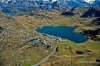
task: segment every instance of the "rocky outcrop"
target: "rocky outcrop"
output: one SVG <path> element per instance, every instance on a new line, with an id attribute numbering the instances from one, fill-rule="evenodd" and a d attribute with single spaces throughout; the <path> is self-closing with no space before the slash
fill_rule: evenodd
<path id="1" fill-rule="evenodd" d="M 100 28 L 93 30 L 85 30 L 80 33 L 84 35 L 85 35 L 90 39 L 95 40 L 99 40 L 100 42 L 100 38 L 99 38 L 95 35 L 100 35 Z"/>
<path id="2" fill-rule="evenodd" d="M 90 7 L 83 15 L 80 16 L 83 17 L 100 17 L 100 7 L 92 6 L 94 7 Z"/>
<path id="3" fill-rule="evenodd" d="M 95 59 L 97 60 L 95 61 L 100 63 L 100 59 Z"/>
<path id="4" fill-rule="evenodd" d="M 88 36 L 94 36 L 100 34 L 100 28 L 99 28 L 95 30 L 87 30 L 83 31 L 83 35 L 84 34 Z"/>
<path id="5" fill-rule="evenodd" d="M 82 51 L 76 51 L 76 54 L 84 54 L 84 52 Z"/>
<path id="6" fill-rule="evenodd" d="M 0 33 L 2 33 L 3 29 L 4 28 L 0 27 Z"/>
<path id="7" fill-rule="evenodd" d="M 74 14 L 74 13 L 70 11 L 70 12 L 65 11 L 61 13 L 61 15 L 66 16 L 73 16 Z"/>
<path id="8" fill-rule="evenodd" d="M 80 54 L 80 55 L 84 54 L 89 55 L 94 53 L 90 50 L 86 49 L 83 51 L 80 50 L 76 51 L 76 54 Z"/>
<path id="9" fill-rule="evenodd" d="M 96 26 L 100 25 L 100 17 L 92 21 L 93 22 L 89 25 Z"/>

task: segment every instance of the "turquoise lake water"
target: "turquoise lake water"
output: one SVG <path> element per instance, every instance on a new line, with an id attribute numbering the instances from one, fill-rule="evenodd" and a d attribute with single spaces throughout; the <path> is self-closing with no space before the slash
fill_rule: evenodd
<path id="1" fill-rule="evenodd" d="M 86 41 L 87 40 L 85 36 L 79 33 L 75 32 L 75 29 L 77 28 L 70 26 L 43 26 L 45 27 L 36 29 L 36 31 L 44 34 L 52 35 L 57 37 L 61 37 L 61 38 L 70 40 L 76 43 L 82 43 Z"/>

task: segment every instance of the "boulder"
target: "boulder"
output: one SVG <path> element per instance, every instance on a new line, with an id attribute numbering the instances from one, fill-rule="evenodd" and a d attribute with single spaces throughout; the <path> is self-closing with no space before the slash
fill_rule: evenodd
<path id="1" fill-rule="evenodd" d="M 95 59 L 97 60 L 95 61 L 100 63 L 100 59 Z"/>
<path id="2" fill-rule="evenodd" d="M 4 28 L 0 27 L 0 33 L 2 33 L 3 29 Z"/>
<path id="3" fill-rule="evenodd" d="M 82 51 L 76 51 L 76 54 L 84 54 L 84 52 Z"/>

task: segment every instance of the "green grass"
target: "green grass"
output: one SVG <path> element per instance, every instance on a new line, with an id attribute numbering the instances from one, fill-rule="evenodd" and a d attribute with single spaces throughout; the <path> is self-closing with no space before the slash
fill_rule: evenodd
<path id="1" fill-rule="evenodd" d="M 41 57 L 37 58 L 33 59 L 35 60 L 26 61 L 22 63 L 22 66 L 30 66 L 35 64 L 41 61 L 44 57 Z"/>
<path id="2" fill-rule="evenodd" d="M 12 30 L 10 27 L 11 31 L 7 32 L 9 33 L 8 37 L 6 37 L 3 41 L 2 39 L 1 45 L 3 42 L 5 46 L 6 45 L 4 48 L 8 51 L 10 50 L 11 51 L 9 48 L 9 44 L 12 48 L 12 46 L 18 49 L 21 47 L 19 46 L 24 46 L 24 44 L 20 44 L 24 42 L 20 39 L 26 38 L 30 36 L 34 36 L 38 35 L 40 39 L 45 40 L 47 40 L 51 42 L 53 48 L 54 47 L 55 47 L 57 43 L 53 38 L 45 37 L 42 35 L 41 35 L 34 30 L 38 27 L 43 27 L 45 25 L 60 26 L 78 26 L 78 29 L 75 31 L 79 32 L 83 29 L 91 29 L 89 28 L 93 29 L 93 27 L 87 26 L 83 25 L 85 24 L 80 24 L 80 22 L 84 22 L 86 25 L 86 23 L 91 21 L 93 19 L 87 19 L 89 18 L 85 19 L 84 17 L 84 19 L 74 16 L 75 17 L 71 17 L 59 16 L 60 12 L 43 12 L 43 16 L 45 17 L 33 16 L 30 17 L 32 18 L 28 17 L 26 17 L 20 16 L 22 17 L 16 16 L 15 15 L 14 20 L 10 17 L 4 17 L 7 18 L 3 21 L 10 20 L 11 18 L 11 21 L 7 21 L 6 23 L 1 22 L 0 26 L 1 25 L 5 24 L 7 25 L 6 27 L 3 27 L 6 28 L 7 27 L 8 28 L 7 26 L 11 26 L 12 26 Z M 100 59 L 100 53 L 99 55 L 100 51 L 99 50 L 100 46 L 100 42 L 98 41 L 88 41 L 84 43 L 78 44 L 68 40 L 61 42 L 59 46 L 58 52 L 55 53 L 56 56 L 58 56 L 59 56 L 59 55 L 63 57 L 63 60 L 66 58 L 62 56 L 64 55 L 75 55 L 75 51 L 79 50 L 80 51 L 84 51 L 84 49 L 87 49 L 94 50 L 92 51 L 97 54 L 94 54 L 94 57 L 97 58 L 97 55 Z M 33 52 L 29 52 L 27 51 L 32 51 L 32 49 L 26 50 L 28 49 L 27 48 L 20 50 L 26 53 L 23 53 L 18 55 L 24 57 L 23 61 L 22 66 L 32 66 L 30 65 L 35 64 L 39 62 L 44 58 L 42 54 L 40 53 L 41 51 L 36 55 L 34 56 L 30 54 Z M 10 63 L 6 63 L 7 61 L 11 62 L 14 60 L 11 61 L 11 59 L 18 58 L 15 54 L 14 58 L 13 58 L 11 56 L 13 55 L 9 55 L 11 58 L 7 59 L 4 64 L 8 64 L 2 66 L 6 66 Z M 6 51 L 2 51 L 6 53 L 5 54 L 1 53 L 3 57 L 8 57 L 7 53 L 6 52 Z M 31 56 L 32 60 L 28 61 L 26 59 L 27 56 Z M 9 36 L 13 36 L 12 32 L 13 33 L 15 34 L 15 37 L 11 38 L 9 38 Z M 17 64 L 15 59 L 15 63 L 14 62 L 11 66 L 15 66 L 13 64 Z M 46 18 L 47 17 L 52 17 L 52 19 Z M 80 57 L 75 58 L 78 59 L 80 59 Z M 62 60 L 60 59 L 62 58 L 59 59 L 59 57 L 56 59 Z M 71 53 L 70 51 L 73 51 L 72 54 Z M 39 55 L 39 57 L 37 57 L 35 56 Z M 54 59 L 56 58 L 55 56 L 53 59 L 55 61 Z M 39 48 L 41 47 L 37 48 L 38 51 Z M 0 16 L 1 18 L 3 15 Z M 45 20 L 40 19 L 42 18 Z M 21 59 L 18 59 L 18 60 L 19 61 Z M 72 64 L 75 66 L 74 63 Z M 28 44 L 29 46 L 31 45 L 29 44 Z M 36 49 L 33 49 L 35 51 Z M 24 51 L 25 49 L 26 51 L 26 52 Z M 52 60 L 51 58 L 50 60 L 52 61 Z M 15 21 L 17 20 L 18 22 Z M 28 19 L 26 18 L 30 18 Z M 12 31 L 13 29 L 14 31 Z M 11 52 L 10 54 L 12 54 Z M 64 61 L 60 61 L 62 62 Z M 82 66 L 84 66 L 83 64 Z M 47 13 L 49 14 L 46 14 Z M 39 18 L 36 18 L 37 17 Z M 10 23 L 12 24 L 9 24 Z M 22 25 L 23 24 L 25 25 Z M 13 26 L 12 25 L 15 25 Z M 18 31 L 19 30 L 21 31 Z"/>
<path id="3" fill-rule="evenodd" d="M 100 41 L 88 41 L 88 42 L 82 45 L 82 46 L 86 46 L 87 47 L 95 50 L 99 50 L 100 48 Z"/>

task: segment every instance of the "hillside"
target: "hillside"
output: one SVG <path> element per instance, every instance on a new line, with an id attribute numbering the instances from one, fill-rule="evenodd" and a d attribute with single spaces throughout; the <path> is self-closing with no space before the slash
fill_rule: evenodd
<path id="1" fill-rule="evenodd" d="M 90 25 L 94 22 L 98 22 L 98 18 L 81 18 L 80 15 L 84 13 L 83 9 L 80 8 L 79 10 L 77 9 L 73 12 L 75 12 L 75 14 L 70 16 L 64 15 L 62 15 L 63 11 L 64 10 L 35 10 L 31 12 L 33 13 L 25 13 L 24 15 L 14 16 L 9 16 L 0 13 L 0 66 L 30 66 L 40 62 L 41 61 L 45 58 L 50 54 L 50 58 L 45 62 L 39 65 L 42 66 L 81 66 L 99 66 L 100 64 L 100 49 L 99 51 L 100 45 L 100 40 L 96 40 L 96 41 L 90 38 L 85 42 L 83 43 L 76 43 L 67 39 L 60 40 L 54 37 L 46 35 L 36 32 L 37 27 L 38 28 L 41 28 L 48 25 L 51 26 L 72 26 L 76 27 L 75 33 L 76 32 L 81 33 L 88 30 L 96 31 L 95 30 L 99 29 L 99 25 Z M 99 36 L 99 34 L 96 34 L 96 36 Z M 56 48 L 56 51 L 53 50 Z M 66 9 L 65 12 L 67 11 Z M 89 33 L 91 34 L 90 31 Z"/>
<path id="2" fill-rule="evenodd" d="M 24 25 L 19 22 L 13 18 L 11 17 L 9 17 L 3 14 L 0 14 L 0 66 L 15 66 L 22 65 L 22 63 L 24 63 L 30 60 L 35 60 L 31 62 L 33 63 L 33 64 L 39 61 L 49 53 L 45 51 L 44 52 L 45 46 L 37 47 L 35 47 L 31 44 L 34 43 L 29 41 L 36 39 L 34 40 L 37 40 L 40 38 L 37 38 L 35 34 L 28 28 Z M 44 49 L 42 48 L 44 47 Z"/>

